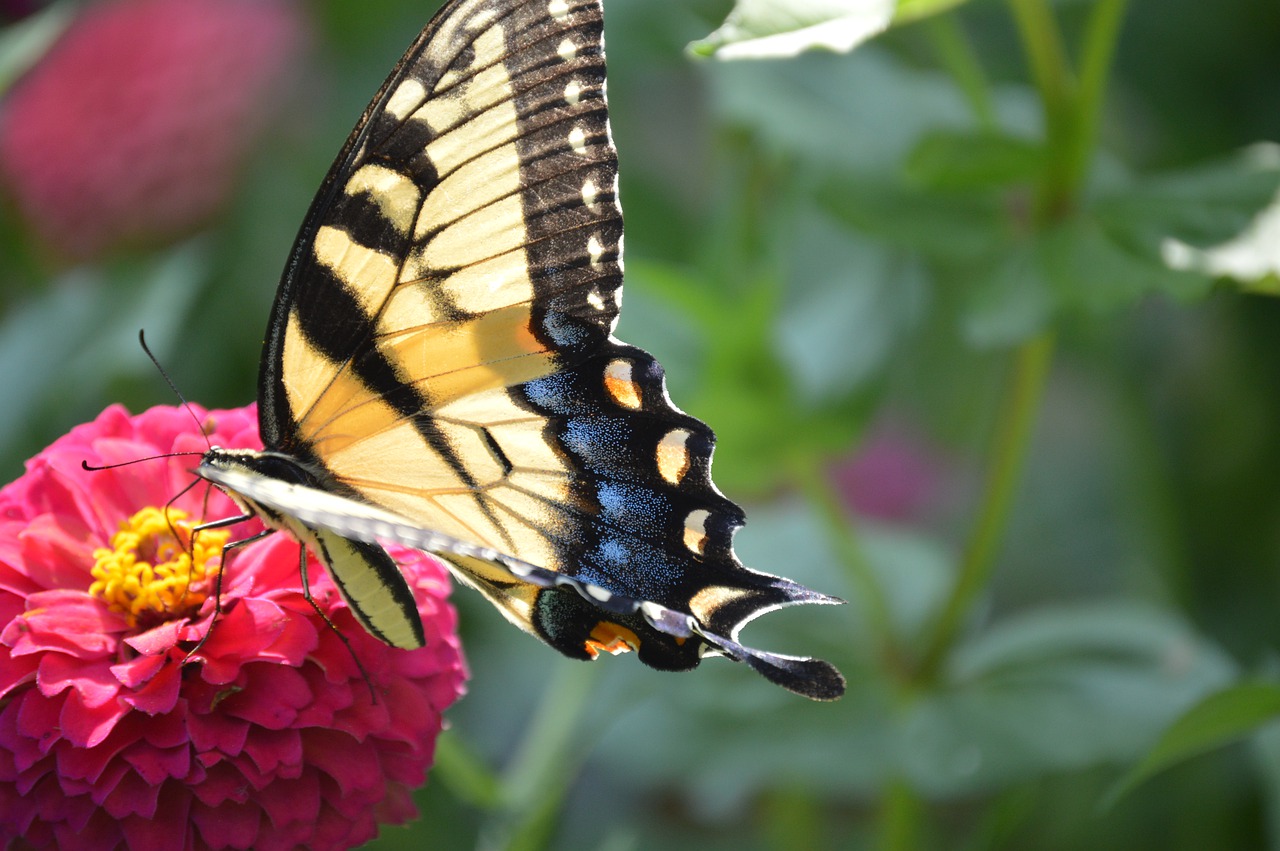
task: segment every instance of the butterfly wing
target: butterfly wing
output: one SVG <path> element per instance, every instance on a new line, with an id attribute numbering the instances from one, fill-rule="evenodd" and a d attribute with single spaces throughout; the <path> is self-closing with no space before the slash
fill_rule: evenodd
<path id="1" fill-rule="evenodd" d="M 377 505 L 444 539 L 465 542 L 484 554 L 432 547 L 514 622 L 571 657 L 632 648 L 654 668 L 688 669 L 708 651 L 748 661 L 794 691 L 817 697 L 837 697 L 844 683 L 827 663 L 761 654 L 736 644 L 740 626 L 765 611 L 796 602 L 836 602 L 789 581 L 745 569 L 733 554 L 731 539 L 743 516 L 710 482 L 713 435 L 704 424 L 676 409 L 667 397 L 660 367 L 649 354 L 612 339 L 621 293 L 622 222 L 616 196 L 617 166 L 605 109 L 602 13 L 598 0 L 454 0 L 436 16 L 383 85 L 332 168 L 302 227 L 273 309 L 260 377 L 260 426 L 267 449 L 296 459 L 324 492 Z M 639 606 L 643 601 L 693 619 L 688 635 L 658 628 Z M 573 581 L 547 584 L 510 568 L 512 560 Z M 581 589 L 589 586 L 637 604 L 610 608 Z"/>

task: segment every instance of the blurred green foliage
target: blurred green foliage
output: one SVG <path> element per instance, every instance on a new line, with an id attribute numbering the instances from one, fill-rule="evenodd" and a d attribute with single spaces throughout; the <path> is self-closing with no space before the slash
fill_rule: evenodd
<path id="1" fill-rule="evenodd" d="M 737 542 L 742 560 L 850 600 L 843 609 L 777 613 L 749 630 L 752 644 L 833 659 L 850 679 L 849 695 L 832 706 L 806 703 L 729 664 L 710 660 L 693 676 L 658 674 L 624 658 L 586 666 L 564 660 L 511 629 L 473 594 L 457 594 L 474 681 L 452 717 L 414 826 L 388 830 L 371 848 L 649 848 L 1122 849 L 1280 848 L 1279 619 L 1280 305 L 1233 282 L 1164 264 L 1165 238 L 1204 248 L 1236 236 L 1277 193 L 1276 157 L 1245 146 L 1280 137 L 1280 7 L 1246 0 L 903 2 L 899 26 L 848 54 L 806 53 L 792 59 L 728 62 L 690 59 L 684 46 L 714 30 L 731 6 L 721 0 L 607 0 L 611 103 L 627 219 L 628 291 L 619 337 L 653 350 L 667 366 L 673 399 L 717 429 L 716 479 L 751 515 Z M 235 205 L 211 230 L 181 246 L 67 271 L 36 251 L 9 210 L 0 224 L 0 348 L 6 405 L 0 409 L 0 471 L 10 479 L 30 454 L 114 400 L 138 409 L 172 400 L 134 342 L 139 327 L 188 397 L 214 407 L 248 403 L 274 282 L 306 205 L 354 118 L 435 4 L 317 0 L 315 60 L 246 175 Z M 830 471 L 886 423 L 908 423 L 952 462 L 927 509 L 904 518 L 857 518 Z"/>

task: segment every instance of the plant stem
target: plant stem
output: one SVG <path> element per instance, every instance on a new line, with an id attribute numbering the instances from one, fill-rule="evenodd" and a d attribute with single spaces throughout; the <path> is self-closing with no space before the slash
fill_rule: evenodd
<path id="1" fill-rule="evenodd" d="M 880 832 L 877 845 L 881 851 L 912 851 L 920 847 L 921 824 L 925 815 L 925 808 L 921 799 L 908 782 L 901 779 L 894 779 L 888 783 L 881 801 L 881 810 L 879 820 Z"/>
<path id="2" fill-rule="evenodd" d="M 1046 0 L 1008 0 L 1026 52 L 1032 78 L 1041 96 L 1044 111 L 1047 164 L 1037 200 L 1036 220 L 1041 223 L 1058 218 L 1068 207 L 1076 186 L 1072 169 L 1074 141 L 1077 136 L 1076 92 L 1077 86 L 1064 49 L 1059 29 Z"/>
<path id="3" fill-rule="evenodd" d="M 1094 6 L 1085 30 L 1080 61 L 1080 82 L 1076 110 L 1075 132 L 1071 144 L 1067 166 L 1070 185 L 1078 187 L 1084 178 L 1094 149 L 1113 58 L 1128 0 L 1099 0 Z"/>
<path id="4" fill-rule="evenodd" d="M 1045 333 L 1022 344 L 1017 351 L 1013 371 L 994 437 L 993 458 L 974 534 L 964 554 L 957 581 L 934 627 L 918 670 L 918 679 L 928 682 L 936 677 L 976 597 L 987 584 L 995 565 L 995 556 L 1004 532 L 1044 389 L 1054 346 L 1053 335 Z"/>
<path id="5" fill-rule="evenodd" d="M 927 20 L 926 31 L 943 66 L 955 80 L 958 87 L 965 97 L 983 129 L 989 131 L 997 128 L 997 118 L 989 83 L 955 14 L 936 15 Z"/>
<path id="6" fill-rule="evenodd" d="M 572 663 L 560 666 L 545 689 L 527 727 L 523 740 L 501 777 L 499 790 L 504 810 L 487 827 L 488 844 L 507 849 L 545 848 L 563 803 L 563 797 L 576 776 L 582 758 L 581 719 L 588 709 L 596 670 L 585 664 Z"/>
<path id="7" fill-rule="evenodd" d="M 816 458 L 806 457 L 794 465 L 795 478 L 810 505 L 815 508 L 842 563 L 856 586 L 873 634 L 878 644 L 877 649 L 884 660 L 892 660 L 895 643 L 888 601 L 880 584 L 859 545 L 853 523 Z"/>
<path id="8" fill-rule="evenodd" d="M 1008 0 L 1023 40 L 1032 75 L 1044 105 L 1048 161 L 1039 189 L 1034 226 L 1044 229 L 1075 206 L 1094 146 L 1111 63 L 1127 0 L 1098 0 L 1088 22 L 1082 53 L 1082 69 L 1079 84 L 1073 77 L 1055 20 L 1045 0 Z M 1044 387 L 1053 350 L 1052 336 L 1046 333 L 1023 344 L 1017 352 L 1014 369 L 995 437 L 993 461 L 975 531 L 963 557 L 957 582 L 929 637 L 917 676 L 926 682 L 936 677 L 975 599 L 989 581 L 1031 435 L 1034 418 Z"/>

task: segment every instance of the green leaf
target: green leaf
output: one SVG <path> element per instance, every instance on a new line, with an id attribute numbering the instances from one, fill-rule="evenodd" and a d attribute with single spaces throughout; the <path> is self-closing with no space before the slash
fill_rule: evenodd
<path id="1" fill-rule="evenodd" d="M 966 340 L 975 347 L 984 348 L 1010 346 L 1039 333 L 1052 318 L 1056 305 L 1053 291 L 1037 253 L 1035 242 L 1023 242 L 1010 247 L 992 268 L 976 275 L 969 283 L 964 310 L 960 316 L 961 328 Z"/>
<path id="2" fill-rule="evenodd" d="M 447 786 L 457 798 L 476 808 L 490 810 L 498 808 L 502 802 L 499 780 L 480 757 L 472 751 L 455 730 L 444 730 L 437 742 L 432 777 Z"/>
<path id="3" fill-rule="evenodd" d="M 1170 173 L 1140 178 L 1121 188 L 1110 188 L 1091 204 L 1091 209 L 1107 230 L 1154 251 L 1170 237 L 1191 244 L 1211 245 L 1237 236 L 1247 229 L 1258 213 L 1271 202 L 1280 186 L 1280 146 L 1268 143 L 1256 145 L 1239 154 Z"/>
<path id="4" fill-rule="evenodd" d="M 898 0 L 897 7 L 893 20 L 893 25 L 897 26 L 910 23 L 944 13 L 968 1 L 969 0 Z"/>
<path id="5" fill-rule="evenodd" d="M 874 176 L 860 175 L 855 178 L 828 180 L 818 192 L 818 199 L 825 209 L 845 224 L 909 251 L 950 263 L 971 263 L 984 260 L 1003 247 L 1008 238 L 1004 211 L 995 193 L 933 193 L 899 185 Z"/>
<path id="6" fill-rule="evenodd" d="M 1053 284 L 1060 304 L 1069 307 L 1077 306 L 1098 313 L 1131 307 L 1142 296 L 1157 292 L 1183 302 L 1206 295 L 1212 283 L 1211 278 L 1203 273 L 1170 268 L 1157 255 L 1118 242 L 1091 216 L 1084 214 L 1069 219 L 1046 234 L 1040 244 L 1040 256 L 1045 275 Z"/>
<path id="7" fill-rule="evenodd" d="M 782 63 L 732 62 L 703 65 L 712 87 L 712 104 L 722 122 L 750 129 L 769 148 L 817 166 L 830 167 L 871 177 L 900 172 L 902 162 L 924 134 L 945 130 L 970 131 L 976 126 L 971 109 L 950 78 L 939 72 L 914 69 L 874 43 L 847 55 L 806 54 Z M 1041 121 L 1037 103 L 1025 87 L 1001 87 L 992 94 L 1002 130 L 1031 137 L 1038 133 Z"/>
<path id="8" fill-rule="evenodd" d="M 1106 801 L 1109 805 L 1152 776 L 1188 758 L 1245 737 L 1261 726 L 1280 717 L 1280 684 L 1269 682 L 1246 682 L 1210 695 L 1187 711 L 1168 727 L 1145 757 L 1132 769 L 1108 795 Z"/>
<path id="9" fill-rule="evenodd" d="M 755 685 L 741 667 L 708 660 L 693 679 L 677 688 L 632 680 L 632 691 L 617 694 L 632 710 L 619 735 L 603 737 L 599 759 L 636 782 L 669 791 L 677 786 L 687 799 L 723 817 L 744 817 L 762 790 L 782 786 L 840 801 L 850 796 L 879 795 L 892 782 L 905 781 L 922 794 L 940 797 L 972 796 L 1033 779 L 1136 758 L 1152 734 L 1205 694 L 1222 687 L 1233 675 L 1232 660 L 1175 617 L 1147 606 L 1117 602 L 1042 608 L 999 624 L 961 644 L 942 681 L 926 691 L 906 691 L 885 670 L 870 663 L 861 626 L 849 627 L 858 607 L 778 613 L 745 631 L 746 642 L 785 652 L 811 653 L 837 662 L 849 680 L 849 693 L 836 704 L 810 705 Z M 829 592 L 848 595 L 850 587 L 820 576 L 827 548 L 821 538 L 789 533 L 780 538 L 778 551 L 755 550 L 746 563 L 777 570 L 780 557 L 802 582 Z M 914 581 L 930 597 L 938 587 L 934 548 L 892 545 L 895 561 L 884 561 L 876 543 L 866 551 L 882 581 L 896 580 L 907 596 Z M 892 604 L 899 629 L 917 620 L 919 600 L 904 599 L 909 605 Z M 744 546 L 757 525 L 771 522 L 757 509 L 741 535 Z M 904 564 L 913 566 L 909 575 L 889 576 Z M 791 615 L 799 625 L 784 633 Z"/>
<path id="10" fill-rule="evenodd" d="M 1008 134 L 988 132 L 940 131 L 926 134 L 912 151 L 905 164 L 907 178 L 916 184 L 932 190 L 961 191 L 988 189 L 1019 182 L 1029 182 L 1037 176 L 1043 167 L 1043 149 L 1038 143 Z"/>
<path id="11" fill-rule="evenodd" d="M 808 410 L 843 397 L 878 376 L 905 335 L 924 314 L 928 291 L 925 271 L 904 252 L 896 252 L 853 232 L 818 211 L 806 211 L 796 219 L 793 238 L 786 240 L 788 279 L 787 292 L 774 323 L 774 344 L 792 380 L 793 393 Z"/>
<path id="12" fill-rule="evenodd" d="M 146 330 L 149 346 L 162 363 L 172 363 L 183 339 L 184 323 L 208 274 L 209 257 L 206 243 L 192 241 L 134 263 L 110 267 L 82 267 L 67 273 L 8 312 L 0 323 L 0 362 L 12 365 L 5 377 L 5 405 L 0 408 L 0 459 L 16 461 L 48 442 L 49 436 L 96 415 L 106 404 L 122 400 L 122 384 L 141 381 L 156 392 L 141 394 L 148 399 L 162 391 L 163 384 L 138 344 L 139 329 Z"/>
<path id="13" fill-rule="evenodd" d="M 1223 685 L 1234 673 L 1231 660 L 1174 616 L 1140 604 L 1114 601 L 1089 604 L 1044 607 L 1003 622 L 959 645 L 945 674 L 945 681 L 911 708 L 898 734 L 905 769 L 921 790 L 943 794 L 1000 787 L 1022 779 L 1134 757 L 1152 730 L 1160 728 L 1204 694 Z"/>
<path id="14" fill-rule="evenodd" d="M 722 26 L 705 38 L 690 45 L 690 53 L 701 56 L 713 56 L 718 59 L 751 59 L 791 57 L 813 48 L 846 53 L 888 27 L 894 12 L 894 0 L 739 0 Z"/>
<path id="15" fill-rule="evenodd" d="M 1171 269 L 1193 271 L 1206 275 L 1235 279 L 1244 290 L 1270 295 L 1280 295 L 1280 195 L 1250 222 L 1248 226 L 1230 240 L 1205 249 L 1198 249 L 1172 237 L 1162 244 L 1163 259 Z"/>

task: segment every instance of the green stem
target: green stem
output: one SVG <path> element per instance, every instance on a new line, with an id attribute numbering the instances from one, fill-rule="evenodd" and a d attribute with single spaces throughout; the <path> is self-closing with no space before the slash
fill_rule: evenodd
<path id="1" fill-rule="evenodd" d="M 794 465 L 795 478 L 807 500 L 816 511 L 841 562 L 846 568 L 856 587 L 872 632 L 878 644 L 878 650 L 887 660 L 893 657 L 894 638 L 889 604 L 882 587 L 859 545 L 853 524 L 839 497 L 816 459 L 806 458 Z"/>
<path id="2" fill-rule="evenodd" d="M 953 14 L 932 16 L 926 23 L 926 31 L 943 66 L 955 80 L 958 87 L 965 97 L 983 129 L 989 131 L 996 129 L 998 122 L 989 83 L 967 37 Z"/>
<path id="3" fill-rule="evenodd" d="M 1046 333 L 1023 344 L 1017 351 L 1013 372 L 994 438 L 994 460 L 987 481 L 974 535 L 964 553 L 957 581 L 934 627 L 919 669 L 919 680 L 930 681 L 936 677 L 977 596 L 987 584 L 994 569 L 997 550 L 1002 538 L 1029 444 L 1037 411 L 1043 394 L 1054 345 L 1052 336 Z"/>
<path id="4" fill-rule="evenodd" d="M 1026 52 L 1032 78 L 1041 96 L 1045 118 L 1046 150 L 1048 162 L 1037 200 L 1036 221 L 1043 222 L 1055 220 L 1069 207 L 1068 201 L 1076 188 L 1071 171 L 1077 117 L 1075 107 L 1077 86 L 1066 55 L 1059 29 L 1045 0 L 1008 0 Z"/>
<path id="5" fill-rule="evenodd" d="M 881 851 L 913 851 L 921 846 L 921 828 L 926 812 L 924 803 L 907 781 L 896 779 L 888 783 L 881 801 L 881 810 L 879 820 L 880 830 L 877 844 Z"/>
<path id="6" fill-rule="evenodd" d="M 560 666 L 551 679 L 530 719 L 524 738 L 500 780 L 500 799 L 504 809 L 487 827 L 488 837 L 503 848 L 527 851 L 546 847 L 566 793 L 578 771 L 584 749 L 581 731 L 582 719 L 589 709 L 595 669 L 585 664 L 571 663 Z"/>
<path id="7" fill-rule="evenodd" d="M 1080 61 L 1080 83 L 1076 108 L 1077 119 L 1067 165 L 1070 185 L 1078 187 L 1085 175 L 1094 149 L 1113 58 L 1128 0 L 1097 0 L 1086 26 Z"/>

